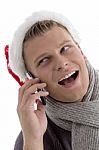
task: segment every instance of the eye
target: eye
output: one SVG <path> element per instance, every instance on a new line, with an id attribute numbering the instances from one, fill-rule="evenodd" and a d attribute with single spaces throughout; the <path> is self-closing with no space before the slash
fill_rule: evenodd
<path id="1" fill-rule="evenodd" d="M 41 59 L 38 64 L 38 65 L 47 63 L 49 59 L 48 57 L 44 57 L 46 58 Z"/>
<path id="2" fill-rule="evenodd" d="M 61 48 L 61 53 L 66 52 L 69 50 L 70 46 L 65 46 Z"/>

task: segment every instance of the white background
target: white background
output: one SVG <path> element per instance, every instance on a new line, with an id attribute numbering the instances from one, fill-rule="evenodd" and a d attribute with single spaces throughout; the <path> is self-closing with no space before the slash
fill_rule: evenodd
<path id="1" fill-rule="evenodd" d="M 37 1 L 39 0 L 33 1 L 35 0 L 15 0 L 17 1 L 11 0 L 2 0 L 4 1 L 0 1 L 0 149 L 3 150 L 12 150 L 16 138 L 21 129 L 19 121 L 17 115 L 16 111 L 17 103 L 17 97 L 19 85 L 17 83 L 8 73 L 6 67 L 6 61 L 4 55 L 4 47 L 5 45 L 10 43 L 12 39 L 13 34 L 15 30 L 18 26 L 24 19 L 26 17 L 36 10 L 40 10 L 43 9 L 55 11 L 59 12 L 67 16 L 74 25 L 80 34 L 81 40 L 82 38 L 81 45 L 82 49 L 85 54 L 91 62 L 94 67 L 99 69 L 99 16 L 99 9 L 98 0 L 48 0 L 50 1 L 45 0 Z"/>

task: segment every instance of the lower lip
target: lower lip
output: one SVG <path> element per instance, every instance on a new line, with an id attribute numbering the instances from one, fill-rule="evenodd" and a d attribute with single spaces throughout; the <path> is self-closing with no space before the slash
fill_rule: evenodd
<path id="1" fill-rule="evenodd" d="M 78 74 L 77 78 L 71 82 L 67 84 L 63 85 L 61 85 L 62 87 L 69 88 L 73 88 L 77 87 L 78 84 L 79 74 Z"/>

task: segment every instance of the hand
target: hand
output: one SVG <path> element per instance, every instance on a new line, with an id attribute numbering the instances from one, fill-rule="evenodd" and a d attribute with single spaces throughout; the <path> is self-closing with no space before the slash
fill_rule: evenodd
<path id="1" fill-rule="evenodd" d="M 18 103 L 17 110 L 19 118 L 22 128 L 23 133 L 23 137 L 25 141 L 33 140 L 38 141 L 42 138 L 46 130 L 47 126 L 47 120 L 45 112 L 45 107 L 39 99 L 41 95 L 42 96 L 47 96 L 49 93 L 45 91 L 40 91 L 36 93 L 37 89 L 41 89 L 45 87 L 46 87 L 46 83 L 39 83 L 39 79 L 38 78 L 34 78 L 36 79 L 27 80 L 23 86 L 19 89 Z M 35 101 L 37 104 L 37 110 L 35 110 L 34 105 Z"/>

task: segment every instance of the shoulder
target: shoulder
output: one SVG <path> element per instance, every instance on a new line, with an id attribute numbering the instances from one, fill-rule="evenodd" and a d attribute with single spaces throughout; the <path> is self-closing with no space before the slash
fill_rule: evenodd
<path id="1" fill-rule="evenodd" d="M 15 142 L 14 149 L 15 150 L 23 150 L 23 136 L 22 131 L 21 131 L 18 136 Z"/>
<path id="2" fill-rule="evenodd" d="M 98 74 L 99 74 L 99 70 L 96 70 Z"/>

